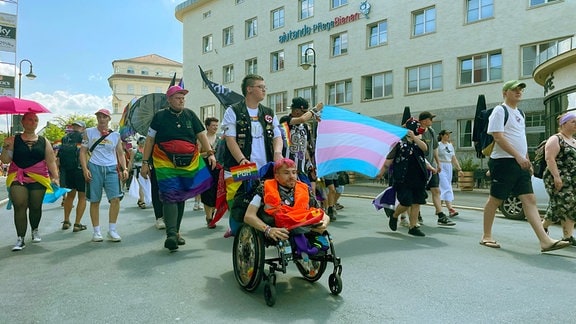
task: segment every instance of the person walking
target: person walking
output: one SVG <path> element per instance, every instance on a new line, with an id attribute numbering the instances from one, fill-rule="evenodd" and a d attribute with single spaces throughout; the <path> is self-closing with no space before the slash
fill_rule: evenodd
<path id="1" fill-rule="evenodd" d="M 437 224 L 440 226 L 454 226 L 455 224 L 447 215 L 442 212 L 442 207 L 440 195 L 439 180 L 439 173 L 441 170 L 438 154 L 438 140 L 435 135 L 435 130 L 432 128 L 433 118 L 437 116 L 427 111 L 420 113 L 418 119 L 422 127 L 425 131 L 422 135 L 422 140 L 427 144 L 427 150 L 425 153 L 426 159 L 428 162 L 434 169 L 430 178 L 427 184 L 427 189 L 429 189 L 432 195 L 432 201 L 435 208 L 435 213 L 438 218 Z M 418 221 L 422 222 L 421 216 Z"/>
<path id="2" fill-rule="evenodd" d="M 107 235 L 108 240 L 115 242 L 121 242 L 121 237 L 117 231 L 116 225 L 119 212 L 120 201 L 123 196 L 121 181 L 125 181 L 128 177 L 125 154 L 120 134 L 111 130 L 109 126 L 111 119 L 110 110 L 102 108 L 96 112 L 97 126 L 86 129 L 80 151 L 80 161 L 87 184 L 86 189 L 86 198 L 90 203 L 90 215 L 93 227 L 92 242 L 103 242 L 100 226 L 100 204 L 104 189 L 110 204 L 109 211 L 109 229 Z"/>
<path id="3" fill-rule="evenodd" d="M 76 207 L 75 220 L 73 226 L 73 232 L 78 232 L 87 229 L 81 222 L 86 206 L 86 183 L 79 158 L 83 136 L 86 126 L 83 121 L 74 121 L 72 124 L 72 132 L 64 136 L 61 141 L 62 143 L 57 155 L 62 178 L 62 186 L 72 190 L 66 194 L 64 201 L 64 219 L 62 223 L 62 230 L 66 230 L 72 226 L 70 222 L 70 215 L 74 206 L 73 205 L 77 193 L 78 199 Z"/>
<path id="4" fill-rule="evenodd" d="M 150 173 L 149 162 L 151 157 L 163 208 L 163 215 L 166 228 L 166 238 L 163 246 L 171 251 L 175 251 L 179 245 L 184 245 L 185 241 L 180 234 L 180 229 L 186 200 L 194 197 L 209 188 L 212 182 L 210 173 L 201 156 L 197 143 L 200 142 L 206 153 L 211 169 L 216 166 L 215 154 L 210 148 L 204 127 L 198 117 L 192 110 L 185 108 L 185 95 L 189 92 L 179 86 L 171 86 L 167 91 L 166 96 L 170 107 L 158 111 L 154 116 L 151 122 L 144 147 L 141 175 L 147 179 Z"/>
<path id="5" fill-rule="evenodd" d="M 563 236 L 562 240 L 569 242 L 573 245 L 576 245 L 576 240 L 573 235 L 576 218 L 576 199 L 574 195 L 576 188 L 576 142 L 573 136 L 576 132 L 576 113 L 572 112 L 568 112 L 560 116 L 558 120 L 559 124 L 559 128 L 557 133 L 549 137 L 545 146 L 545 158 L 547 166 L 543 175 L 543 179 L 545 187 L 550 199 L 549 206 L 544 219 L 543 226 L 547 232 L 549 225 L 560 222 L 563 230 Z"/>
<path id="6" fill-rule="evenodd" d="M 484 209 L 483 218 L 483 234 L 479 243 L 483 246 L 494 248 L 500 248 L 500 244 L 495 240 L 492 234 L 492 227 L 494 222 L 496 210 L 512 192 L 521 200 L 524 213 L 539 241 L 542 253 L 563 248 L 569 246 L 570 242 L 559 240 L 552 240 L 545 232 L 541 222 L 531 182 L 532 165 L 528 156 L 528 148 L 525 129 L 525 120 L 524 115 L 518 108 L 526 84 L 517 80 L 510 80 L 503 84 L 502 91 L 504 102 L 494 108 L 489 118 L 487 132 L 493 136 L 495 144 L 488 163 L 491 179 L 489 196 Z M 505 114 L 504 109 L 508 111 L 509 118 L 505 124 L 504 120 Z"/>
<path id="7" fill-rule="evenodd" d="M 440 163 L 439 182 L 440 196 L 441 204 L 443 201 L 448 209 L 449 215 L 451 217 L 457 216 L 458 212 L 453 208 L 452 203 L 454 199 L 454 195 L 452 185 L 453 171 L 453 167 L 455 167 L 459 175 L 463 174 L 457 158 L 455 154 L 455 150 L 450 140 L 450 137 L 452 132 L 447 130 L 440 130 L 438 137 L 438 156 Z"/>
<path id="8" fill-rule="evenodd" d="M 230 171 L 231 167 L 253 163 L 259 169 L 267 163 L 283 158 L 282 152 L 283 144 L 278 119 L 273 110 L 259 103 L 265 99 L 266 87 L 264 80 L 260 75 L 250 74 L 244 77 L 241 86 L 245 99 L 227 108 L 224 114 L 223 125 L 226 144 L 223 163 L 225 173 L 227 197 L 230 212 L 235 196 L 244 194 L 244 189 L 241 189 L 242 182 L 234 182 Z M 230 222 L 230 229 L 225 233 L 225 237 L 233 236 L 240 227 L 243 215 L 235 215 L 231 213 Z"/>
<path id="9" fill-rule="evenodd" d="M 221 167 L 216 167 L 211 170 L 211 175 L 213 180 L 210 188 L 202 193 L 201 194 L 201 201 L 205 214 L 205 218 L 208 229 L 213 229 L 217 226 L 211 223 L 214 216 L 216 203 L 217 190 Z M 209 117 L 204 120 L 204 125 L 206 128 L 206 135 L 211 151 L 215 151 L 218 138 L 217 133 L 219 126 L 219 120 L 214 117 Z M 205 163 L 209 164 L 208 157 L 208 153 L 202 153 L 203 158 L 205 159 Z"/>
<path id="10" fill-rule="evenodd" d="M 6 184 L 9 191 L 9 198 L 13 205 L 14 213 L 14 221 L 17 237 L 17 241 L 11 251 L 19 251 L 25 248 L 25 237 L 29 221 L 30 222 L 32 242 L 37 243 L 42 241 L 39 232 L 39 225 L 42 215 L 42 206 L 44 195 L 47 189 L 51 190 L 51 182 L 59 185 L 59 174 L 55 155 L 51 143 L 45 138 L 36 134 L 36 129 L 38 125 L 38 116 L 33 113 L 25 113 L 22 118 L 23 133 L 5 139 L 0 159 L 4 163 L 10 163 Z"/>
<path id="11" fill-rule="evenodd" d="M 146 209 L 145 197 L 144 196 L 144 189 L 137 180 L 140 175 L 140 171 L 142 166 L 144 145 L 145 143 L 145 137 L 138 137 L 136 148 L 130 149 L 130 156 L 128 164 L 128 169 L 130 173 L 129 179 L 136 179 L 136 181 L 127 180 L 130 187 L 134 184 L 138 186 L 138 197 L 137 206 L 142 209 Z"/>

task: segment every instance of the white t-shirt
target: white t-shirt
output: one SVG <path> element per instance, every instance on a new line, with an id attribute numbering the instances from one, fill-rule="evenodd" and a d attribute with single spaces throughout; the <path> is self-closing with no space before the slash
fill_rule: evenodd
<path id="1" fill-rule="evenodd" d="M 500 106 L 495 107 L 489 118 L 489 122 L 487 131 L 488 135 L 494 132 L 504 132 L 504 137 L 513 148 L 522 156 L 526 156 L 528 148 L 525 130 L 525 119 L 519 109 L 507 107 L 507 106 L 503 104 Z M 490 157 L 494 159 L 503 158 L 513 158 L 513 156 L 503 150 L 500 146 L 496 144 Z M 505 126 L 504 123 L 504 119 L 505 115 L 503 107 L 508 110 L 509 116 Z"/>
<path id="2" fill-rule="evenodd" d="M 251 162 L 255 162 L 258 169 L 265 165 L 268 162 L 266 158 L 265 141 L 264 135 L 265 131 L 260 123 L 258 119 L 258 108 L 249 108 L 247 109 L 252 120 L 251 125 L 252 144 L 251 149 L 251 156 L 247 157 Z M 236 130 L 236 115 L 231 107 L 228 107 L 225 112 L 222 124 L 224 129 L 224 135 L 227 136 L 236 138 L 237 133 Z M 276 116 L 274 114 L 272 124 L 273 126 L 274 138 L 280 137 L 281 133 L 279 127 L 279 122 Z"/>
<path id="3" fill-rule="evenodd" d="M 112 166 L 118 164 L 116 152 L 116 147 L 119 141 L 121 140 L 119 132 L 112 132 L 98 144 L 92 152 L 89 161 L 94 164 L 101 166 Z M 86 129 L 85 135 L 88 140 L 83 140 L 82 145 L 89 150 L 92 146 L 101 136 L 100 131 L 95 127 Z"/>
<path id="4" fill-rule="evenodd" d="M 455 154 L 453 145 L 451 143 L 447 143 L 445 144 L 440 141 L 438 144 L 438 155 L 440 162 L 444 162 L 451 163 L 452 159 L 452 158 Z"/>

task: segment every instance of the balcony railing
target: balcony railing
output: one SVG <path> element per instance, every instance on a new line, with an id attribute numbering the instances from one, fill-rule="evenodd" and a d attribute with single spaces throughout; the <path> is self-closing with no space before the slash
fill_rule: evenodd
<path id="1" fill-rule="evenodd" d="M 557 56 L 576 48 L 576 35 L 575 37 L 569 38 L 559 42 L 556 45 L 549 48 L 545 51 L 540 53 L 537 57 L 535 62 L 534 69 L 535 69 L 540 65 L 545 62 Z"/>

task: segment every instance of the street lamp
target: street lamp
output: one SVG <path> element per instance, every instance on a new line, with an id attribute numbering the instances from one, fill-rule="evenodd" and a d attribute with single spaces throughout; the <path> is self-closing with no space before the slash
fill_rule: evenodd
<path id="1" fill-rule="evenodd" d="M 312 105 L 310 106 L 314 107 L 316 104 L 316 55 L 315 51 L 312 47 L 308 47 L 305 51 L 304 63 L 301 65 L 304 70 L 308 70 L 311 65 L 313 68 L 313 85 L 311 94 L 312 98 Z M 313 56 L 313 59 L 312 66 L 308 61 L 308 52 L 311 51 Z"/>
<path id="2" fill-rule="evenodd" d="M 31 61 L 27 59 L 24 59 L 19 62 L 19 66 L 18 81 L 19 85 L 18 98 L 21 98 L 21 87 L 22 71 L 21 73 L 22 67 L 22 63 L 24 62 L 28 62 L 30 66 L 30 70 L 28 74 L 26 74 L 26 77 L 31 80 L 35 79 L 37 77 L 36 76 L 33 72 L 33 66 Z"/>

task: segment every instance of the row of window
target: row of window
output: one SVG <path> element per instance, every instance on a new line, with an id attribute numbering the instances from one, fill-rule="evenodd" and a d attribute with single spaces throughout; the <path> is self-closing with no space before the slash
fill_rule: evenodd
<path id="1" fill-rule="evenodd" d="M 136 73 L 135 68 L 130 66 L 125 69 L 122 67 L 117 66 L 115 69 L 115 73 L 119 74 L 123 73 L 132 75 L 136 75 Z M 139 74 L 143 76 L 147 76 L 151 75 L 150 71 L 146 68 L 145 67 L 140 69 Z M 158 77 L 162 77 L 164 74 L 161 70 L 158 70 L 154 71 L 153 76 Z M 168 73 L 168 75 L 172 75 L 176 72 L 172 71 Z"/>
<path id="2" fill-rule="evenodd" d="M 125 90 L 123 89 L 119 89 L 119 86 L 117 85 L 114 86 L 114 92 L 115 94 L 124 95 L 129 95 L 142 96 L 147 94 L 152 93 L 147 86 L 141 86 L 140 89 L 140 93 L 136 93 L 135 88 L 136 88 L 134 85 L 130 84 L 128 85 L 127 85 Z M 166 90 L 160 87 L 155 87 L 154 92 L 155 93 L 162 93 Z"/>

